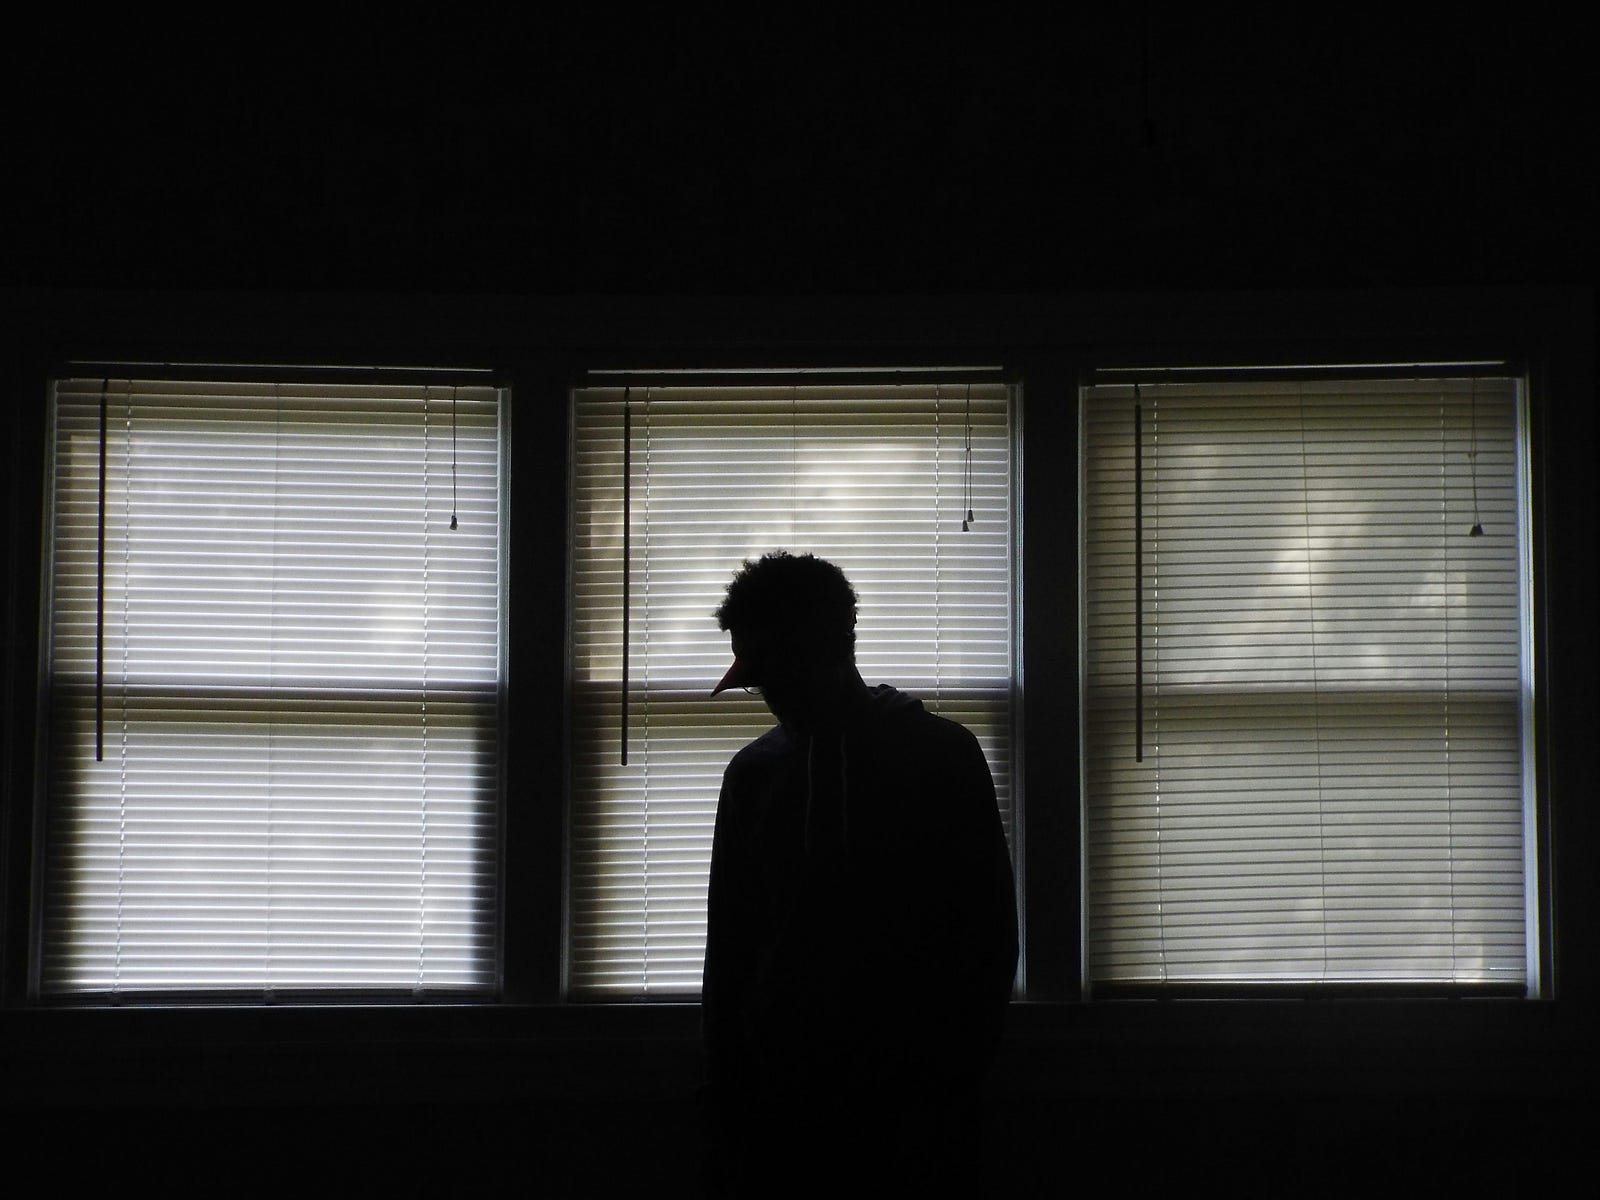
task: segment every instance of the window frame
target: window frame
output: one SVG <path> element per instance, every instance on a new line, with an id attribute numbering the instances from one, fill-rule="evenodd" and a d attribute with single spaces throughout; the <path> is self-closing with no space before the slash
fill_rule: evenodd
<path id="1" fill-rule="evenodd" d="M 1537 1009 L 1566 993 L 1574 944 L 1558 916 L 1582 904 L 1568 862 L 1575 851 L 1555 837 L 1562 819 L 1553 790 L 1556 744 L 1550 709 L 1556 688 L 1549 629 L 1553 611 L 1570 620 L 1570 591 L 1547 575 L 1553 504 L 1549 497 L 1553 477 L 1569 489 L 1574 485 L 1564 451 L 1551 443 L 1551 428 L 1581 392 L 1582 367 L 1570 357 L 1558 359 L 1549 331 L 1500 332 L 1463 335 L 1377 335 L 1325 338 L 1151 337 L 1137 354 L 1121 338 L 1081 343 L 1028 357 L 1022 369 L 1030 393 L 1045 402 L 1028 407 L 1021 459 L 1029 496 L 1020 502 L 1019 543 L 1032 531 L 1077 525 L 1080 502 L 1080 396 L 1115 362 L 1119 378 L 1162 375 L 1177 368 L 1201 378 L 1237 372 L 1242 362 L 1256 371 L 1307 372 L 1306 363 L 1382 364 L 1379 374 L 1403 365 L 1490 363 L 1521 382 L 1525 399 L 1530 585 L 1529 639 L 1535 681 L 1530 764 L 1537 878 L 1531 902 L 1536 912 L 1539 995 L 1531 998 L 1521 986 L 1486 985 L 1470 991 L 1455 986 L 1392 983 L 1252 984 L 1097 985 L 1090 999 L 1083 885 L 1088 872 L 1085 799 L 1075 757 L 1068 763 L 1053 729 L 1081 729 L 1081 556 L 1077 553 L 1055 560 L 1022 550 L 1024 614 L 1055 609 L 1060 621 L 1054 629 L 1029 621 L 1021 660 L 1028 722 L 1020 740 L 1031 763 L 1023 774 L 1036 797 L 1046 788 L 1071 796 L 1070 805 L 1033 807 L 1019 876 L 1029 881 L 1021 916 L 1030 971 L 1027 1002 L 1012 1011 L 1048 1024 L 1047 1008 L 1088 1005 L 1129 1015 L 1153 1001 L 1200 1004 L 1224 1028 L 1264 1004 L 1312 1005 L 1317 1012 L 1356 1001 L 1387 1007 L 1474 997 Z M 1057 861 L 1075 862 L 1078 886 L 1065 902 L 1040 877 Z M 1317 296 L 1304 302 L 1308 310 L 1350 321 L 1345 302 Z M 1063 661 L 1075 666 L 1070 688 L 1028 688 L 1027 679 L 1058 678 Z M 1573 708 L 1571 687 L 1559 689 L 1561 708 Z M 1360 374 L 1360 365 L 1334 368 L 1341 375 Z"/>
<path id="2" fill-rule="evenodd" d="M 1545 975 L 1549 932 L 1544 921 L 1549 884 L 1545 875 L 1546 809 L 1536 781 L 1540 741 L 1533 714 L 1542 693 L 1532 626 L 1537 605 L 1537 578 L 1531 564 L 1533 521 L 1530 476 L 1534 473 L 1528 372 L 1525 366 L 1502 360 L 1346 365 L 1335 364 L 1187 365 L 1183 367 L 1100 367 L 1087 373 L 1079 388 L 1080 439 L 1094 387 L 1173 384 L 1293 384 L 1321 382 L 1448 383 L 1470 378 L 1505 379 L 1513 391 L 1513 463 L 1511 478 L 1517 528 L 1519 700 L 1516 709 L 1520 752 L 1521 830 L 1525 842 L 1520 857 L 1529 876 L 1523 890 L 1526 982 L 1445 982 L 1387 979 L 1318 981 L 1259 980 L 1162 982 L 1090 979 L 1087 922 L 1082 987 L 1096 999 L 1314 997 L 1452 998 L 1457 997 L 1540 999 L 1547 995 Z M 1088 573 L 1083 557 L 1088 545 L 1081 532 L 1087 489 L 1080 500 L 1079 570 Z M 1086 896 L 1089 885 L 1088 851 L 1085 847 L 1082 886 Z M 1158 696 L 1158 685 L 1149 684 L 1146 694 Z M 1082 638 L 1089 639 L 1088 622 L 1082 621 Z M 1080 670 L 1088 654 L 1080 644 Z M 1083 822 L 1088 821 L 1086 793 Z"/>
<path id="3" fill-rule="evenodd" d="M 1021 386 L 1004 368 L 977 366 L 935 367 L 895 364 L 857 368 L 797 367 L 765 370 L 687 369 L 667 372 L 589 371 L 568 393 L 569 438 L 574 448 L 568 462 L 576 483 L 579 409 L 587 392 L 632 388 L 641 420 L 652 389 L 684 389 L 703 392 L 793 388 L 883 388 L 887 400 L 895 386 L 947 387 L 952 426 L 960 420 L 962 385 L 978 385 L 1005 390 L 1005 445 L 1008 504 L 1007 525 L 1011 550 L 1006 576 L 1009 590 L 1008 637 L 1009 675 L 1005 682 L 1005 731 L 1012 840 L 1020 847 L 1024 784 L 1020 768 L 1020 690 L 1017 685 L 1020 639 L 1018 575 L 1020 558 L 1015 549 L 1020 510 L 1019 473 Z M 573 599 L 566 614 L 569 663 L 567 686 L 568 741 L 567 854 L 569 924 L 564 932 L 561 994 L 570 1003 L 634 1003 L 699 1004 L 698 987 L 632 992 L 595 985 L 575 987 L 571 888 L 577 876 L 572 861 L 578 790 L 573 784 L 578 749 L 570 735 L 576 696 L 597 685 L 579 682 L 570 662 L 577 643 L 572 631 L 578 613 Z M 754 724 L 765 728 L 773 720 L 758 701 L 751 701 Z M 932 703 L 932 696 L 906 680 L 883 676 L 883 682 L 903 686 Z M 630 691 L 630 705 L 651 701 L 637 684 Z M 708 394 L 705 398 L 717 404 L 757 403 L 742 397 L 718 399 Z M 572 548 L 567 558 L 569 574 L 577 569 L 579 554 Z M 1016 968 L 1019 995 L 1025 978 L 1025 958 Z M 711 638 L 710 601 L 704 614 L 706 635 Z M 633 437 L 636 444 L 649 438 L 635 427 Z M 577 538 L 576 514 L 571 514 L 572 538 Z M 729 574 L 738 562 L 729 559 L 726 565 Z M 710 857 L 709 828 L 704 849 Z M 696 402 L 675 397 L 676 405 Z M 576 595 L 569 578 L 568 596 Z"/>
<path id="4" fill-rule="evenodd" d="M 503 990 L 505 922 L 504 840 L 507 742 L 505 680 L 508 607 L 507 601 L 509 416 L 512 406 L 511 390 L 491 369 L 469 366 L 447 368 L 311 366 L 298 364 L 263 366 L 235 363 L 168 365 L 134 362 L 68 360 L 44 375 L 39 624 L 39 694 L 32 853 L 26 991 L 30 1007 L 155 1007 L 177 1004 L 244 1008 L 273 1005 L 310 1006 L 460 1005 L 496 1002 Z M 414 991 L 396 987 L 340 986 L 256 990 L 236 988 L 136 988 L 48 993 L 43 988 L 46 863 L 50 797 L 48 696 L 53 682 L 50 560 L 55 534 L 55 389 L 58 379 L 95 377 L 157 383 L 338 385 L 369 384 L 441 388 L 440 404 L 448 403 L 442 390 L 456 386 L 492 390 L 496 393 L 498 462 L 496 484 L 499 524 L 496 532 L 498 680 L 493 690 L 496 772 L 489 822 L 495 829 L 493 948 L 489 969 L 493 981 L 485 986 Z M 302 689 L 310 702 L 324 693 L 316 689 Z"/>
<path id="5" fill-rule="evenodd" d="M 5 692 L 4 918 L 0 1000 L 8 1094 L 71 1104 L 93 1086 L 103 1100 L 203 1094 L 225 1102 L 291 1098 L 315 1087 L 346 1098 L 386 1099 L 401 1077 L 414 1095 L 474 1102 L 563 1094 L 655 1096 L 662 1078 L 691 1078 L 697 1058 L 697 1005 L 567 1005 L 559 998 L 564 764 L 559 754 L 512 753 L 506 764 L 506 921 L 505 987 L 497 1004 L 419 1010 L 414 1006 L 38 1011 L 25 994 L 38 737 L 38 587 L 44 378 L 71 360 L 375 362 L 495 362 L 510 385 L 507 518 L 519 532 L 508 562 L 507 721 L 511 730 L 562 728 L 565 672 L 561 609 L 538 597 L 565 548 L 567 435 L 557 416 L 570 386 L 595 362 L 632 367 L 946 360 L 955 345 L 966 359 L 1012 363 L 1022 382 L 1018 548 L 1021 570 L 1020 742 L 1030 797 L 1021 881 L 1030 989 L 1013 1010 L 999 1071 L 1006 1087 L 1088 1103 L 1101 1096 L 1181 1097 L 1225 1079 L 1233 1094 L 1345 1094 L 1377 1097 L 1460 1078 L 1459 1062 L 1472 1062 L 1474 1087 L 1550 1097 L 1584 1094 L 1576 1050 L 1593 1036 L 1600 982 L 1589 948 L 1597 915 L 1587 718 L 1596 663 L 1594 639 L 1592 294 L 1586 289 L 1483 289 L 1417 292 L 890 298 L 758 300 L 733 305 L 711 298 L 411 298 L 27 294 L 4 331 L 3 381 L 17 418 L 9 445 L 8 599 Z M 1082 1003 L 1079 893 L 1032 864 L 1079 863 L 1075 758 L 1053 731 L 1077 727 L 1075 557 L 1049 551 L 1076 511 L 1076 390 L 1098 362 L 1226 364 L 1268 358 L 1289 362 L 1502 359 L 1527 365 L 1533 477 L 1534 647 L 1544 688 L 1535 700 L 1546 999 L 1472 1002 L 1363 990 L 1359 995 Z M 363 1047 L 390 1051 L 411 1074 L 388 1072 Z"/>

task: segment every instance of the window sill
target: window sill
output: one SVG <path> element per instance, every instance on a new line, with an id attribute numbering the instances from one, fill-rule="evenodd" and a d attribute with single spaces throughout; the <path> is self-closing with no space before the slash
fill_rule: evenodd
<path id="1" fill-rule="evenodd" d="M 572 1103 L 688 1099 L 703 1079 L 697 1003 L 621 1005 L 260 1008 L 157 1008 L 16 1010 L 0 1015 L 0 1103 L 33 1107 L 116 1105 Z M 1460 1094 L 1576 1097 L 1591 1085 L 1580 1067 L 1592 1034 L 1580 1015 L 1555 1004 L 1503 1000 L 1296 1000 L 1076 1003 L 1014 1002 L 990 1086 L 1005 1093 L 1087 1099 L 1100 1096 Z"/>

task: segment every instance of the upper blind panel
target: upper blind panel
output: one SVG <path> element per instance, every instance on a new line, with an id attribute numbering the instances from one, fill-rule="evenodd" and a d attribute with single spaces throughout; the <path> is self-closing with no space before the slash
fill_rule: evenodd
<path id="1" fill-rule="evenodd" d="M 594 388 L 576 395 L 573 566 L 573 821 L 569 992 L 602 997 L 694 994 L 700 987 L 711 838 L 722 772 L 733 754 L 773 724 L 760 699 L 740 694 L 708 695 L 732 658 L 728 638 L 712 616 L 739 563 L 775 549 L 814 553 L 840 565 L 860 595 L 856 659 L 867 683 L 893 683 L 974 730 L 988 758 L 1007 821 L 1010 815 L 1012 622 L 1010 396 L 1001 386 L 925 385 L 667 388 Z"/>
<path id="2" fill-rule="evenodd" d="M 1524 983 L 1529 979 L 1527 728 L 1525 514 L 1520 504 L 1518 386 L 1506 378 L 1165 385 L 1091 388 L 1084 414 L 1085 773 L 1088 852 L 1088 939 L 1091 982 L 1333 982 Z"/>
<path id="3" fill-rule="evenodd" d="M 65 379 L 56 383 L 50 649 L 51 761 L 41 990 L 47 994 L 134 993 L 256 995 L 302 991 L 487 991 L 497 980 L 498 687 L 500 674 L 500 394 L 486 388 Z"/>

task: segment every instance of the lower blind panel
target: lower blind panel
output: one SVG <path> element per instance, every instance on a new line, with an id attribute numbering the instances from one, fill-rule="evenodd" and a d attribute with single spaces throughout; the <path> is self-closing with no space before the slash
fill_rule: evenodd
<path id="1" fill-rule="evenodd" d="M 1091 388 L 1084 422 L 1086 679 L 1084 745 L 1088 855 L 1088 960 L 1091 983 L 1354 983 L 1522 984 L 1530 982 L 1526 847 L 1523 513 L 1519 504 L 1519 397 L 1510 380 L 1441 380 L 1165 385 Z"/>
<path id="2" fill-rule="evenodd" d="M 709 694 L 731 659 L 728 637 L 712 616 L 741 561 L 775 549 L 814 553 L 841 566 L 860 596 L 857 661 L 868 684 L 891 683 L 973 730 L 988 757 L 1006 821 L 1010 813 L 1011 541 L 1010 396 L 1001 385 L 928 384 L 852 386 L 596 388 L 578 392 L 575 407 L 570 995 L 596 999 L 695 994 L 701 985 L 710 850 L 722 772 L 736 751 L 771 727 L 773 719 L 756 696 Z"/>
<path id="3" fill-rule="evenodd" d="M 239 998 L 285 993 L 455 994 L 493 990 L 498 978 L 499 394 L 491 388 L 69 378 L 56 383 L 51 622 L 51 712 L 41 992 L 52 997 L 150 994 Z"/>

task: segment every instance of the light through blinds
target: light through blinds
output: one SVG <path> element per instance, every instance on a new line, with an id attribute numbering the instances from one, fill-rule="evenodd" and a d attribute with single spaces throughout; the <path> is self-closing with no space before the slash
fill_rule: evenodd
<path id="1" fill-rule="evenodd" d="M 1527 569 L 1519 385 L 1503 377 L 1093 386 L 1086 391 L 1083 418 L 1085 719 L 1083 737 L 1087 854 L 1087 964 L 1091 983 L 1350 983 L 1507 984 L 1536 989 L 1533 922 Z"/>
<path id="2" fill-rule="evenodd" d="M 244 997 L 310 992 L 457 993 L 492 989 L 497 977 L 498 692 L 500 673 L 500 393 L 488 387 L 93 379 L 56 382 L 50 652 L 51 729 L 41 991 L 47 995 L 174 993 Z"/>
<path id="3" fill-rule="evenodd" d="M 1008 389 L 965 383 L 852 386 L 590 388 L 576 394 L 573 546 L 572 815 L 569 994 L 593 998 L 691 994 L 699 990 L 704 948 L 706 889 L 716 804 L 723 770 L 736 751 L 772 726 L 761 700 L 736 692 L 710 697 L 732 654 L 712 615 L 740 562 L 774 549 L 813 553 L 839 564 L 860 594 L 857 662 L 868 684 L 892 683 L 973 730 L 987 755 L 1009 830 L 1011 785 L 1011 481 Z"/>

